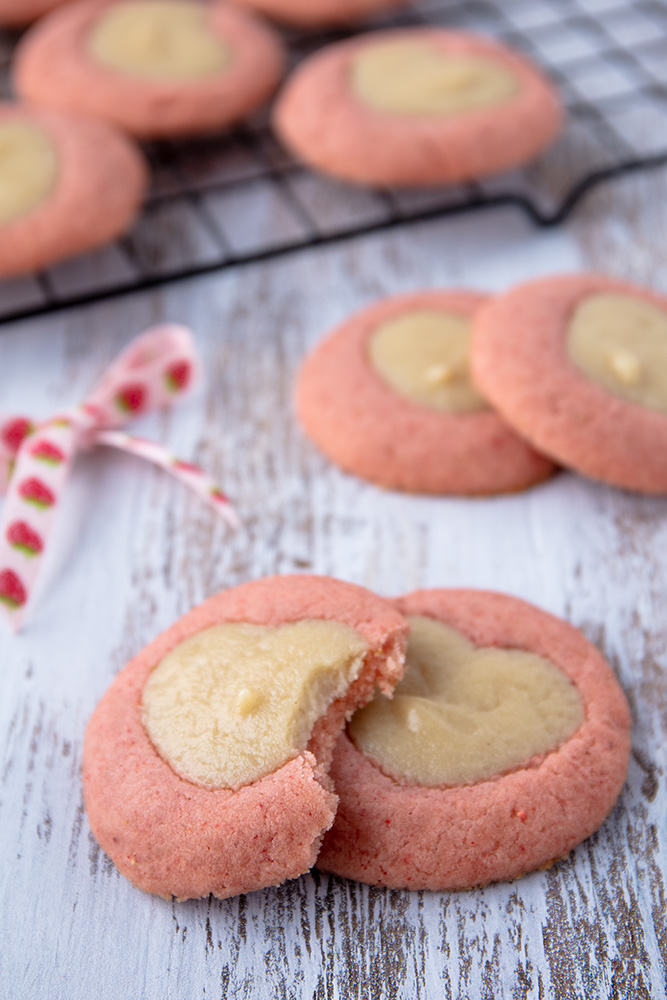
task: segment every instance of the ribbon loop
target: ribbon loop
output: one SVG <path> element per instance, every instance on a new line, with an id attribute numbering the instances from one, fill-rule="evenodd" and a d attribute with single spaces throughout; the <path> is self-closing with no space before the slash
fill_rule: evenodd
<path id="1" fill-rule="evenodd" d="M 174 325 L 166 325 L 149 330 L 135 339 L 115 360 L 85 402 L 83 407 L 95 413 L 99 428 L 110 429 L 121 427 L 134 417 L 151 410 L 172 405 L 174 398 L 192 387 L 200 376 L 200 366 L 197 359 L 191 333 L 187 328 Z"/>
<path id="2" fill-rule="evenodd" d="M 186 327 L 166 324 L 147 331 L 131 342 L 114 361 L 84 402 L 38 425 L 24 417 L 0 418 L 0 492 L 9 492 L 0 524 L 0 605 L 14 630 L 20 628 L 69 472 L 78 451 L 102 443 L 139 456 L 165 469 L 188 486 L 222 515 L 232 527 L 238 527 L 238 519 L 226 495 L 197 466 L 179 460 L 160 445 L 117 431 L 137 415 L 172 405 L 177 398 L 196 383 L 201 373 L 192 334 Z"/>

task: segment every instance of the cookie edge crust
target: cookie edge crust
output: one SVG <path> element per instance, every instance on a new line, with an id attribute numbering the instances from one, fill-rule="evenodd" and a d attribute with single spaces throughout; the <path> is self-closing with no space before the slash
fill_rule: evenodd
<path id="1" fill-rule="evenodd" d="M 69 1 L 67 0 L 33 0 L 32 4 L 29 0 L 0 0 L 0 24 L 4 27 L 17 28 L 25 26 Z"/>
<path id="2" fill-rule="evenodd" d="M 374 371 L 365 348 L 379 325 L 414 308 L 443 308 L 470 317 L 489 297 L 475 292 L 426 290 L 381 300 L 355 314 L 320 341 L 303 362 L 296 381 L 295 402 L 296 415 L 310 440 L 341 469 L 383 487 L 412 493 L 484 496 L 518 491 L 548 479 L 555 471 L 555 465 L 525 442 L 493 411 L 451 414 L 429 409 L 400 396 Z"/>
<path id="3" fill-rule="evenodd" d="M 564 112 L 558 92 L 538 67 L 516 52 L 483 36 L 434 28 L 408 28 L 373 32 L 326 47 L 304 61 L 289 77 L 277 99 L 272 116 L 274 131 L 292 153 L 307 164 L 348 182 L 372 185 L 437 185 L 476 179 L 528 163 L 553 142 L 563 126 Z M 371 41 L 392 40 L 420 40 L 460 55 L 491 56 L 516 75 L 523 86 L 518 96 L 502 105 L 454 116 L 429 115 L 410 117 L 365 108 L 354 96 L 348 83 L 351 59 Z"/>
<path id="4" fill-rule="evenodd" d="M 76 115 L 20 104 L 2 104 L 0 108 L 1 119 L 24 119 L 41 127 L 50 138 L 58 158 L 55 186 L 50 195 L 30 212 L 3 226 L 0 244 L 0 276 L 9 277 L 29 273 L 67 258 L 105 245 L 127 231 L 139 213 L 149 182 L 148 167 L 139 149 L 121 132 L 108 123 Z"/>
<path id="5" fill-rule="evenodd" d="M 76 0 L 50 13 L 28 31 L 17 47 L 13 69 L 14 88 L 23 98 L 36 104 L 101 117 L 136 137 L 153 139 L 202 134 L 226 128 L 258 108 L 270 98 L 282 79 L 286 63 L 285 49 L 279 36 L 267 25 L 252 14 L 220 0 L 212 0 L 208 9 L 210 23 L 232 47 L 234 56 L 229 68 L 218 74 L 194 81 L 160 81 L 139 79 L 104 66 L 89 58 L 85 46 L 86 36 L 96 19 L 108 8 L 115 6 L 121 0 Z M 48 75 L 44 71 L 45 65 L 50 67 Z"/>
<path id="6" fill-rule="evenodd" d="M 596 274 L 558 276 L 522 284 L 482 308 L 475 319 L 471 341 L 471 364 L 476 383 L 503 417 L 536 447 L 560 463 L 587 476 L 623 488 L 658 494 L 667 493 L 667 414 L 618 398 L 581 372 L 567 354 L 567 338 L 572 317 L 578 305 L 590 295 L 609 293 L 627 294 L 657 306 L 667 314 L 667 298 L 635 284 Z"/>
<path id="7" fill-rule="evenodd" d="M 461 890 L 498 881 L 510 881 L 561 858 L 597 830 L 614 807 L 626 778 L 630 748 L 630 714 L 625 696 L 606 660 L 575 627 L 521 600 L 492 592 L 464 590 L 417 591 L 394 602 L 404 615 L 424 614 L 457 628 L 478 645 L 524 648 L 553 660 L 577 685 L 587 714 L 584 723 L 559 749 L 531 760 L 528 766 L 474 785 L 437 789 L 401 784 L 390 778 L 364 756 L 344 733 L 337 743 L 331 774 L 340 798 L 335 824 L 324 839 L 317 868 L 377 886 L 433 890 Z"/>
<path id="8" fill-rule="evenodd" d="M 358 22 L 375 14 L 387 12 L 406 6 L 408 0 L 329 0 L 324 12 L 312 8 L 316 5 L 310 0 L 234 0 L 234 2 L 261 15 L 283 24 L 296 27 L 315 28 L 342 26 Z"/>
<path id="9" fill-rule="evenodd" d="M 137 887 L 167 898 L 197 898 L 211 894 L 223 898 L 285 882 L 312 868 L 324 833 L 333 822 L 337 801 L 328 773 L 334 743 L 348 717 L 371 698 L 377 685 L 389 692 L 403 673 L 408 624 L 392 605 L 360 587 L 324 577 L 290 576 L 268 578 L 225 591 L 193 610 L 149 645 L 121 671 L 96 707 L 86 730 L 83 755 L 84 799 L 92 833 L 123 875 Z M 152 746 L 142 722 L 141 701 L 144 686 L 153 667 L 181 641 L 213 625 L 231 621 L 278 625 L 308 617 L 317 617 L 347 623 L 366 639 L 370 649 L 360 676 L 316 724 L 306 750 L 271 775 L 235 792 L 224 789 L 210 791 L 177 776 Z"/>

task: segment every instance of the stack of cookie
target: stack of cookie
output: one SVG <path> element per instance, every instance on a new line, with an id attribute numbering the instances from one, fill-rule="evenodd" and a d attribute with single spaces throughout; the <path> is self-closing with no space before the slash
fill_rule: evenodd
<path id="1" fill-rule="evenodd" d="M 417 592 L 392 603 L 353 585 L 323 577 L 289 576 L 256 581 L 214 597 L 182 619 L 135 658 L 118 676 L 94 713 L 86 734 L 83 767 L 85 802 L 93 833 L 123 874 L 136 886 L 167 898 L 226 897 L 280 883 L 318 867 L 376 885 L 403 888 L 458 889 L 516 877 L 561 858 L 602 823 L 614 804 L 627 775 L 630 719 L 626 700 L 607 662 L 575 628 L 516 599 L 483 592 L 435 590 Z"/>
<path id="2" fill-rule="evenodd" d="M 281 80 L 285 64 L 284 48 L 276 33 L 249 14 L 220 0 L 198 3 L 187 0 L 81 0 L 69 3 L 9 3 L 0 1 L 0 19 L 10 23 L 28 21 L 54 7 L 58 7 L 29 30 L 19 44 L 13 66 L 14 89 L 26 103 L 0 105 L 0 178 L 7 205 L 0 207 L 0 223 L 3 233 L 0 275 L 7 276 L 38 269 L 69 255 L 92 249 L 124 233 L 134 221 L 146 191 L 149 171 L 133 139 L 158 139 L 221 130 L 263 106 Z"/>
<path id="3" fill-rule="evenodd" d="M 654 494 L 667 494 L 667 299 L 648 290 L 597 275 L 577 275 L 532 281 L 496 298 L 458 292 L 425 292 L 384 301 L 351 318 L 320 344 L 303 365 L 297 388 L 297 412 L 307 433 L 326 455 L 346 470 L 385 487 L 419 493 L 479 495 L 516 491 L 549 478 L 559 465 L 619 487 Z"/>
<path id="4" fill-rule="evenodd" d="M 97 246 L 123 233 L 135 218 L 145 192 L 148 172 L 130 139 L 169 139 L 221 131 L 263 107 L 280 83 L 287 61 L 281 37 L 247 8 L 301 28 L 345 24 L 402 4 L 401 0 L 190 0 L 0 0 L 0 22 L 23 25 L 45 14 L 19 42 L 13 66 L 14 88 L 25 104 L 0 106 L 0 173 L 9 206 L 0 216 L 5 245 L 19 248 L 0 257 L 0 275 L 20 274 Z M 276 104 L 273 121 L 277 137 L 305 164 L 349 182 L 374 185 L 439 185 L 474 179 L 528 162 L 553 142 L 563 123 L 562 107 L 553 88 L 525 58 L 487 39 L 448 30 L 420 28 L 369 33 L 323 49 L 296 70 Z M 63 144 L 63 136 L 86 144 L 85 162 L 76 167 Z M 104 122 L 107 130 L 90 139 L 82 116 Z M 109 185 L 114 195 L 108 201 L 98 193 Z M 23 183 L 24 172 L 35 181 Z"/>

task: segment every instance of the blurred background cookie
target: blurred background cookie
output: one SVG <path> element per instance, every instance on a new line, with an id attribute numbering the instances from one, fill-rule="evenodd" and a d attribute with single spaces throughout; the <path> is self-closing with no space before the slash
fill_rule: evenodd
<path id="1" fill-rule="evenodd" d="M 296 391 L 296 411 L 307 434 L 330 459 L 347 471 L 385 487 L 420 493 L 484 495 L 517 491 L 548 478 L 555 470 L 554 464 L 527 444 L 491 409 L 469 378 L 468 344 L 472 318 L 488 297 L 474 293 L 426 291 L 381 301 L 349 319 L 316 347 L 301 368 Z"/>
<path id="2" fill-rule="evenodd" d="M 472 365 L 476 383 L 507 421 L 538 448 L 561 463 L 585 475 L 629 489 L 652 493 L 667 493 L 667 298 L 642 287 L 596 275 L 574 275 L 542 279 L 519 286 L 488 304 L 476 317 L 472 342 Z"/>
<path id="3" fill-rule="evenodd" d="M 234 0 L 234 2 L 263 14 L 277 21 L 296 26 L 311 28 L 351 24 L 371 15 L 406 5 L 409 0 Z"/>
<path id="4" fill-rule="evenodd" d="M 219 0 L 81 0 L 59 9 L 30 29 L 17 50 L 14 71 L 15 88 L 21 96 L 37 104 L 101 116 L 138 137 L 153 138 L 209 132 L 223 128 L 253 112 L 267 100 L 282 77 L 285 56 L 281 42 L 274 32 L 248 13 Z"/>
<path id="5" fill-rule="evenodd" d="M 0 0 L 0 25 L 15 27 L 26 25 L 59 6 L 63 5 L 69 0 Z"/>
<path id="6" fill-rule="evenodd" d="M 481 591 L 422 590 L 395 602 L 411 624 L 406 673 L 391 700 L 379 697 L 356 715 L 337 745 L 332 773 L 341 801 L 334 826 L 325 839 L 317 867 L 375 885 L 430 890 L 461 889 L 514 878 L 561 858 L 599 827 L 612 809 L 626 779 L 630 747 L 630 716 L 626 699 L 610 667 L 596 649 L 573 626 L 515 598 Z"/>
<path id="7" fill-rule="evenodd" d="M 129 228 L 139 210 L 147 186 L 148 176 L 142 155 L 130 140 L 107 123 L 67 113 L 14 104 L 1 104 L 0 109 L 0 276 L 15 275 L 37 270 L 59 260 L 99 246 L 115 238 Z"/>
<path id="8" fill-rule="evenodd" d="M 371 185 L 434 185 L 482 177 L 531 161 L 554 140 L 561 128 L 563 116 L 557 91 L 527 59 L 504 46 L 479 36 L 426 27 L 370 33 L 327 47 L 302 63 L 287 83 L 274 111 L 275 131 L 289 149 L 309 165 L 346 180 Z"/>

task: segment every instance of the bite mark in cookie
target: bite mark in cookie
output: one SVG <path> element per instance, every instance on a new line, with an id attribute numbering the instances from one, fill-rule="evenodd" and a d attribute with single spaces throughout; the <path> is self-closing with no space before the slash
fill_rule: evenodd
<path id="1" fill-rule="evenodd" d="M 175 647 L 153 671 L 145 687 L 142 703 L 144 724 L 156 749 L 178 774 L 208 788 L 239 788 L 269 775 L 305 750 L 316 722 L 359 676 L 368 647 L 359 634 L 347 625 L 314 619 L 272 627 L 232 622 L 207 629 Z"/>
<path id="2" fill-rule="evenodd" d="M 212 893 L 220 898 L 279 884 L 312 868 L 324 833 L 332 824 L 338 800 L 328 775 L 334 742 L 352 712 L 371 698 L 377 686 L 389 692 L 402 674 L 408 626 L 401 613 L 365 589 L 324 577 L 288 576 L 256 581 L 218 595 L 184 617 L 135 658 L 118 676 L 94 712 L 86 733 L 83 768 L 85 802 L 93 833 L 121 872 L 142 889 L 167 897 L 194 898 Z M 162 745 L 159 753 L 148 732 L 156 718 L 149 709 L 151 680 L 160 687 L 160 665 L 170 672 L 189 674 L 201 706 L 209 682 L 216 688 L 227 683 L 226 668 L 231 666 L 230 698 L 216 689 L 203 715 L 190 703 L 174 724 L 191 712 L 186 744 L 205 751 L 197 761 L 179 759 Z M 314 629 L 304 660 L 306 683 L 298 670 L 283 692 L 297 706 L 278 705 L 284 670 L 291 671 L 290 645 L 299 659 L 302 633 Z M 232 717 L 252 730 L 249 741 L 232 740 L 232 769 L 225 772 L 227 750 L 223 731 Z M 230 661 L 230 650 L 239 642 L 255 665 L 245 680 Z M 260 722 L 256 759 L 248 768 L 256 722 Z M 227 634 L 225 655 L 216 645 L 221 627 Z M 178 685 L 166 699 L 173 709 L 180 699 Z M 167 711 L 157 725 L 163 736 L 171 715 Z M 203 661 L 199 678 L 189 668 L 201 657 Z M 275 734 L 282 738 L 282 748 L 275 754 Z M 270 719 L 272 703 L 282 717 Z"/>

